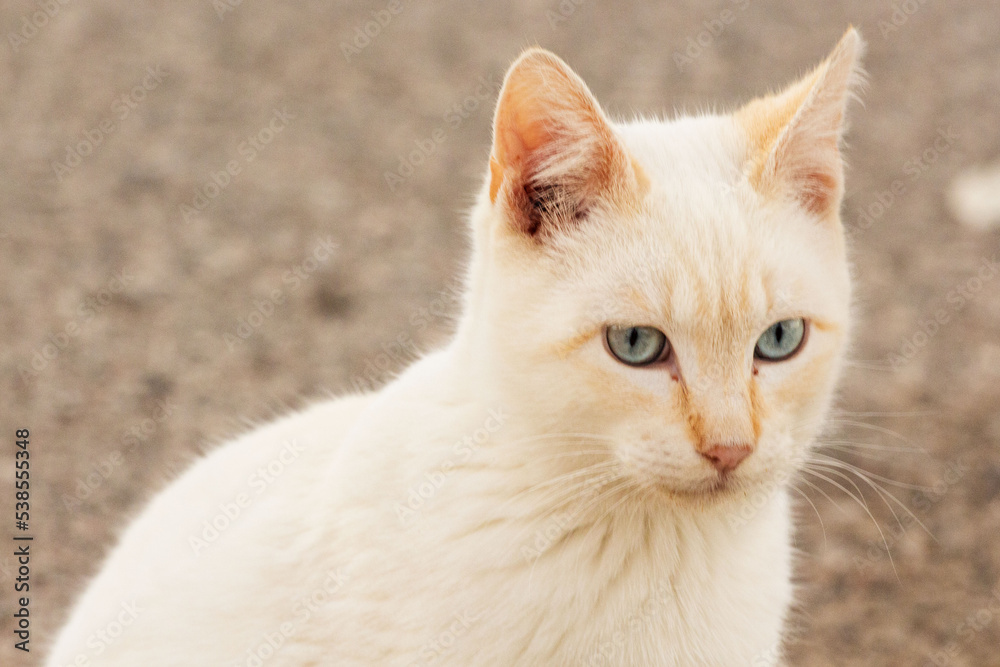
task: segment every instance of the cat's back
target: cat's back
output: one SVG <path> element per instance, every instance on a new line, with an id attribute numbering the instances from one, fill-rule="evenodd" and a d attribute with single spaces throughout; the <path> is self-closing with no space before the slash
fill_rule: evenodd
<path id="1" fill-rule="evenodd" d="M 359 417 L 375 399 L 375 395 L 357 395 L 320 403 L 250 432 L 215 449 L 152 499 L 123 534 L 122 538 L 74 610 L 46 664 L 53 667 L 74 664 L 119 664 L 118 659 L 106 661 L 126 644 L 127 635 L 159 626 L 155 633 L 169 635 L 174 628 L 181 644 L 191 623 L 218 623 L 227 636 L 234 633 L 249 605 L 259 609 L 268 590 L 277 592 L 275 605 L 280 601 L 281 581 L 262 587 L 254 576 L 276 576 L 284 571 L 290 584 L 303 569 L 305 559 L 327 523 L 307 516 L 328 491 L 325 483 L 345 438 Z M 246 580 L 234 588 L 246 590 L 247 599 L 216 600 L 205 606 L 231 610 L 232 619 L 225 612 L 201 619 L 195 605 L 187 618 L 178 618 L 176 604 L 162 604 L 175 595 L 181 608 L 193 589 L 200 589 L 206 598 L 233 588 L 232 576 Z M 133 664 L 138 655 L 130 655 L 122 664 Z M 157 605 L 145 605 L 143 601 L 156 599 Z M 277 615 L 293 613 L 275 608 Z"/>

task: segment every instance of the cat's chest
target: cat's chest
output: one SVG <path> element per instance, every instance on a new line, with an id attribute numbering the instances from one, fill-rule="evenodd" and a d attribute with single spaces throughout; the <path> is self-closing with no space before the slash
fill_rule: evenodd
<path id="1" fill-rule="evenodd" d="M 721 535 L 707 535 L 691 526 L 642 526 L 608 526 L 603 530 L 589 529 L 561 540 L 544 534 L 529 559 L 534 559 L 529 572 L 507 598 L 510 607 L 528 602 L 536 617 L 526 614 L 520 628 L 527 645 L 538 648 L 537 658 L 560 656 L 549 664 L 604 664 L 643 665 L 691 664 L 700 655 L 710 664 L 736 664 L 748 657 L 753 658 L 778 641 L 788 597 L 782 543 L 775 542 L 768 548 L 738 549 L 739 542 L 756 542 L 755 536 L 726 541 Z M 760 557 L 767 550 L 769 558 Z"/>
<path id="2" fill-rule="evenodd" d="M 501 523 L 443 533 L 429 525 L 411 532 L 411 537 L 368 561 L 373 569 L 358 572 L 358 580 L 381 582 L 377 589 L 345 592 L 365 609 L 380 610 L 378 599 L 395 599 L 391 614 L 413 630 L 403 636 L 397 631 L 400 664 L 476 665 L 481 664 L 651 665 L 692 664 L 693 656 L 709 656 L 708 664 L 748 663 L 776 645 L 789 598 L 787 527 L 780 502 L 745 533 L 705 531 L 694 522 L 656 521 L 649 518 L 581 525 L 559 516 L 525 526 Z"/>

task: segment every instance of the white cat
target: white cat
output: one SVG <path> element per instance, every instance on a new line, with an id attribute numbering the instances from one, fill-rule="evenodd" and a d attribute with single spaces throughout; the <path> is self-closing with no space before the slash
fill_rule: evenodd
<path id="1" fill-rule="evenodd" d="M 561 60 L 541 49 L 527 50 L 509 70 L 499 99 L 489 171 L 471 219 L 474 244 L 463 315 L 452 343 L 416 363 L 380 392 L 326 402 L 245 435 L 213 452 L 160 494 L 130 527 L 71 615 L 46 664 L 123 666 L 490 665 L 764 665 L 780 661 L 783 625 L 792 596 L 788 481 L 823 424 L 848 334 L 850 286 L 839 208 L 844 188 L 840 141 L 845 107 L 858 76 L 860 38 L 852 28 L 822 65 L 782 93 L 756 100 L 733 114 L 618 123 L 609 122 L 583 82 Z"/>

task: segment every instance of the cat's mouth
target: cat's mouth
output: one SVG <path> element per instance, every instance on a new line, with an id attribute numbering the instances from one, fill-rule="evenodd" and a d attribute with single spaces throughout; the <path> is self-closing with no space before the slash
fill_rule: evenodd
<path id="1" fill-rule="evenodd" d="M 770 475 L 755 465 L 745 465 L 725 470 L 718 470 L 711 466 L 684 463 L 671 465 L 646 458 L 625 459 L 625 467 L 640 486 L 648 490 L 658 497 L 702 504 L 709 502 L 739 500 L 747 497 L 761 486 L 768 484 Z"/>
<path id="2" fill-rule="evenodd" d="M 719 501 L 746 494 L 747 482 L 740 474 L 731 472 L 711 475 L 697 482 L 682 484 L 678 484 L 676 480 L 660 479 L 653 479 L 651 485 L 657 493 L 676 499 L 683 499 L 689 501 Z"/>
<path id="3" fill-rule="evenodd" d="M 695 494 L 709 497 L 726 495 L 737 492 L 745 487 L 745 482 L 733 473 L 719 473 L 711 478 L 700 491 L 696 491 Z"/>

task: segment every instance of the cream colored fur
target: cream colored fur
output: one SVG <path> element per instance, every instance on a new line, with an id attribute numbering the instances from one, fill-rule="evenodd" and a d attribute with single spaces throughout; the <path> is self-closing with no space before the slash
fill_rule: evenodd
<path id="1" fill-rule="evenodd" d="M 753 103 L 736 114 L 612 124 L 566 66 L 545 51 L 530 50 L 512 67 L 502 92 L 491 170 L 471 218 L 475 244 L 463 317 L 450 345 L 420 360 L 379 393 L 324 402 L 239 438 L 206 457 L 156 498 L 129 528 L 70 616 L 46 664 L 51 666 L 562 665 L 763 665 L 778 662 L 787 609 L 792 599 L 789 502 L 785 486 L 824 421 L 848 332 L 850 291 L 839 216 L 842 172 L 837 142 L 861 44 L 852 29 L 826 63 L 786 94 Z M 667 334 L 676 356 L 673 368 L 633 368 L 617 362 L 602 345 L 603 326 L 616 323 L 654 325 Z M 802 352 L 785 362 L 760 364 L 753 357 L 754 341 L 772 322 L 806 316 L 812 327 Z M 752 444 L 753 454 L 724 480 L 699 452 L 706 442 Z M 543 216 L 522 187 L 532 178 L 560 184 Z"/>

